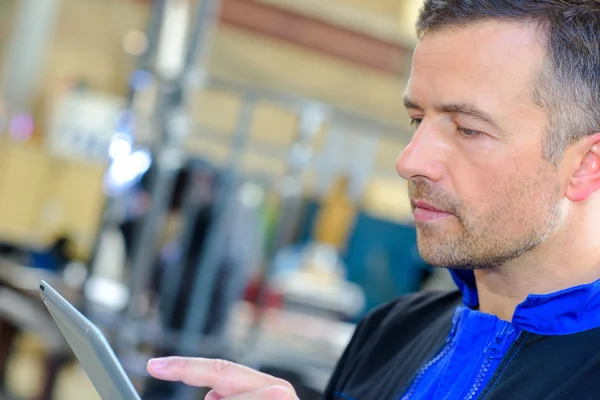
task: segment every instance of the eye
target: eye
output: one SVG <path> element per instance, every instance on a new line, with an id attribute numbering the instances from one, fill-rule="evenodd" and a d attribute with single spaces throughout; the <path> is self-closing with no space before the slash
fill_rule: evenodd
<path id="1" fill-rule="evenodd" d="M 411 120 L 410 125 L 416 129 L 417 128 L 418 128 L 422 121 L 422 118 L 411 118 Z"/>
<path id="2" fill-rule="evenodd" d="M 464 137 L 471 138 L 475 138 L 482 135 L 482 133 L 481 132 L 465 128 L 459 127 L 458 126 L 458 130 Z"/>

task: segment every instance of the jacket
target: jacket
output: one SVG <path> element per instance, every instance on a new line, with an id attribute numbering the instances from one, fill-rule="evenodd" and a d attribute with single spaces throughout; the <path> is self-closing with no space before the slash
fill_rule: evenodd
<path id="1" fill-rule="evenodd" d="M 323 397 L 326 400 L 475 400 L 529 400 L 600 399 L 600 281 L 545 295 L 531 295 L 517 307 L 511 322 L 503 321 L 493 315 L 477 311 L 478 300 L 473 271 L 451 271 L 460 291 L 444 293 L 416 293 L 387 304 L 373 311 L 357 325 L 355 333 L 338 364 Z"/>

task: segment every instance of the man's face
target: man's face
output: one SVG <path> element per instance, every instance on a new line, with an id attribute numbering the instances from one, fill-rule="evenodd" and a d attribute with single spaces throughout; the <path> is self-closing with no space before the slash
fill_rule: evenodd
<path id="1" fill-rule="evenodd" d="M 408 181 L 409 194 L 413 205 L 419 250 L 424 260 L 432 265 L 457 268 L 493 268 L 543 245 L 560 224 L 562 191 L 557 168 L 543 158 L 542 149 L 545 128 L 548 120 L 544 110 L 534 104 L 530 96 L 534 78 L 544 58 L 544 49 L 534 31 L 518 24 L 495 22 L 488 22 L 470 26 L 427 33 L 416 48 L 406 96 L 407 110 L 417 126 L 412 141 L 399 157 L 396 164 L 398 173 Z"/>

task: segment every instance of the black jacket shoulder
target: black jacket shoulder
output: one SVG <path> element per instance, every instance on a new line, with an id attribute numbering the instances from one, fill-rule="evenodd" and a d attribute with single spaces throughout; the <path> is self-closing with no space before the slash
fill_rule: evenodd
<path id="1" fill-rule="evenodd" d="M 384 398 L 391 398 L 412 380 L 415 372 L 443 343 L 451 327 L 454 311 L 463 297 L 459 291 L 453 292 L 420 292 L 401 297 L 377 308 L 360 321 L 350 342 L 342 356 L 332 376 L 323 398 L 327 400 L 332 400 L 341 398 L 368 399 L 372 397 L 373 385 L 377 385 L 377 392 Z"/>

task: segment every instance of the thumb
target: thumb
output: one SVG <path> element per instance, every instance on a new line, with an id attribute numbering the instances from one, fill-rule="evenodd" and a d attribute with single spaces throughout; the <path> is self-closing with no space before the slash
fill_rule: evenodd
<path id="1" fill-rule="evenodd" d="M 222 398 L 215 390 L 212 390 L 206 395 L 204 400 L 223 400 L 223 396 Z"/>

